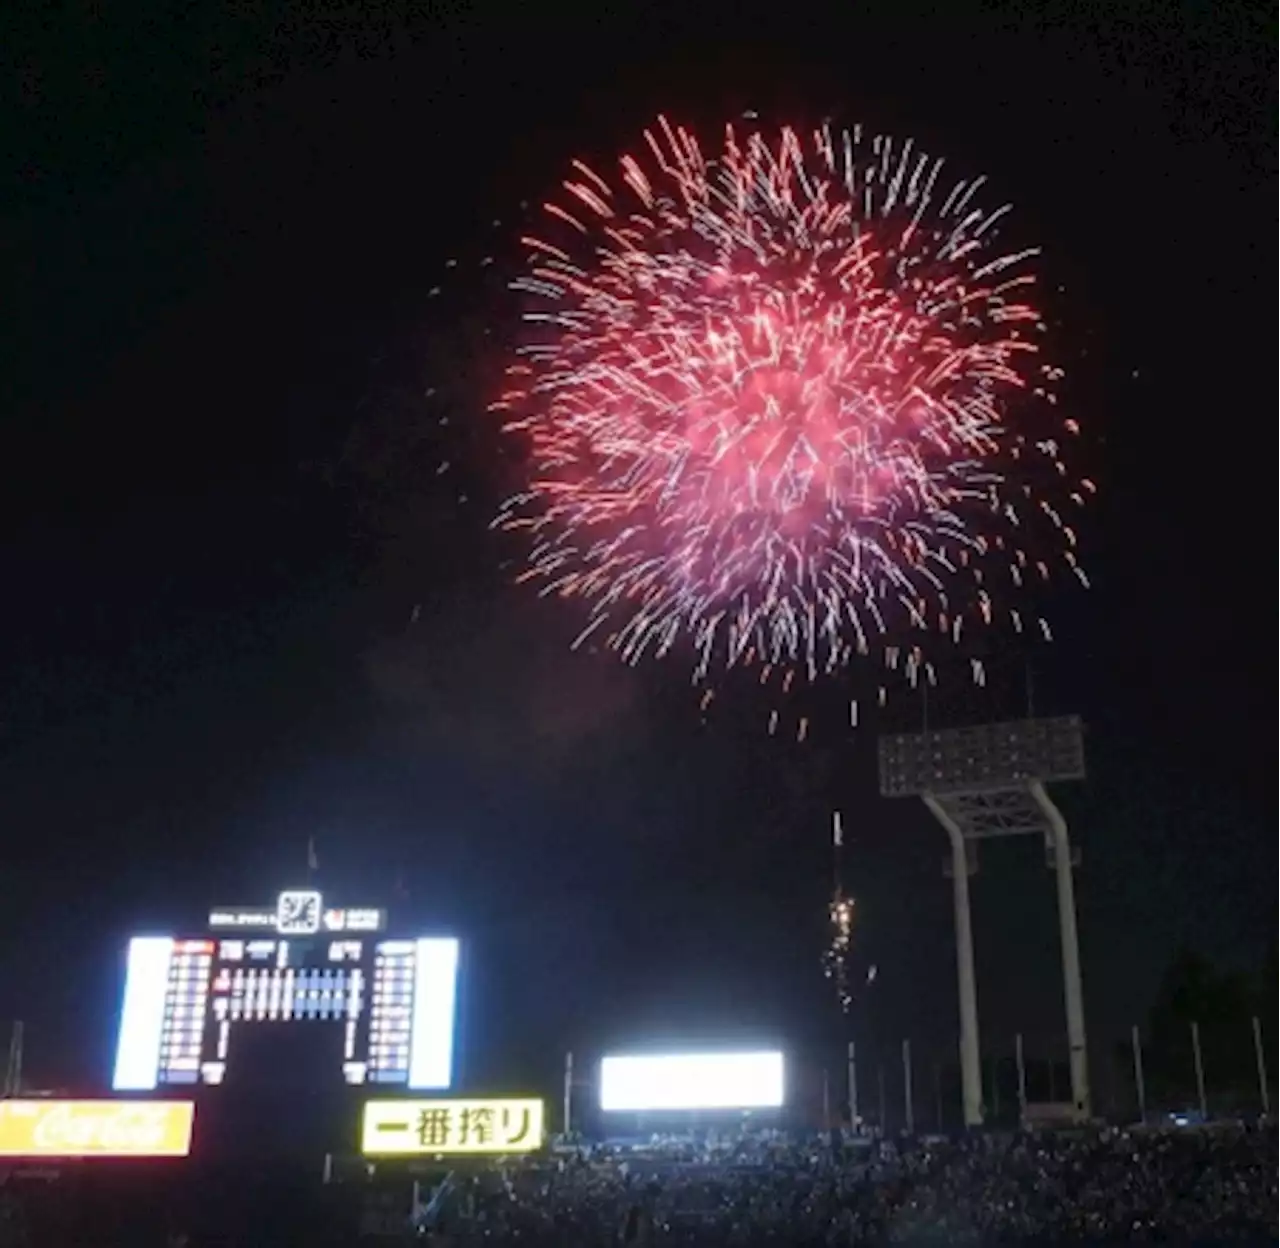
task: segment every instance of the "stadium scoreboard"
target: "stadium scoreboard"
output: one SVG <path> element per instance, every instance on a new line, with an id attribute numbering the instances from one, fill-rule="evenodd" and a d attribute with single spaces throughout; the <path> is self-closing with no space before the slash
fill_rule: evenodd
<path id="1" fill-rule="evenodd" d="M 401 1086 L 413 1090 L 443 1090 L 451 1087 L 458 948 L 456 938 L 390 938 L 385 934 L 386 914 L 377 908 L 328 908 L 317 890 L 285 890 L 273 908 L 219 907 L 210 912 L 207 934 L 198 937 L 138 936 L 130 941 L 113 1082 L 116 1091 L 152 1091 L 159 1087 L 221 1084 L 235 1070 L 236 1036 L 242 1029 L 297 1024 L 342 1030 L 341 1076 L 348 1084 Z"/>

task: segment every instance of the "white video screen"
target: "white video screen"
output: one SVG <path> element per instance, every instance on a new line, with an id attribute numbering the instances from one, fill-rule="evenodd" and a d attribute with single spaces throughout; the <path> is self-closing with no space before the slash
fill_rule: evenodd
<path id="1" fill-rule="evenodd" d="M 600 1065 L 600 1108 L 607 1112 L 773 1109 L 784 1104 L 784 1061 L 782 1052 L 718 1052 L 693 1054 L 629 1055 L 605 1056 Z"/>

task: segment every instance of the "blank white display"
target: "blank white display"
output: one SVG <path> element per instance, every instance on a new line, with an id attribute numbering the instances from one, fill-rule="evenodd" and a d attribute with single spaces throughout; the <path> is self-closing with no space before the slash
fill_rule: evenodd
<path id="1" fill-rule="evenodd" d="M 175 941 L 168 937 L 136 937 L 130 941 L 120 1028 L 112 1085 L 115 1091 L 151 1091 L 157 1087 L 162 1037 L 164 1029 L 170 965 Z"/>
<path id="2" fill-rule="evenodd" d="M 784 1064 L 781 1052 L 719 1053 L 608 1056 L 602 1060 L 600 1078 L 600 1104 L 603 1111 L 725 1110 L 779 1108 L 784 1102 Z"/>

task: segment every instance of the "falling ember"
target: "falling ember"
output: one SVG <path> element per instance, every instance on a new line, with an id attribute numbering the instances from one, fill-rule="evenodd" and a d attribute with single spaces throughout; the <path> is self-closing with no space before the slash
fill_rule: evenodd
<path id="1" fill-rule="evenodd" d="M 982 180 L 945 181 L 941 161 L 885 137 L 823 127 L 812 134 L 728 126 L 714 151 L 662 117 L 610 179 L 576 161 L 558 202 L 547 202 L 544 233 L 524 239 L 528 262 L 512 285 L 524 305 L 526 338 L 511 354 L 496 409 L 525 452 L 527 485 L 504 504 L 497 523 L 528 539 L 527 579 L 539 580 L 546 593 L 583 599 L 595 631 L 628 662 L 687 650 L 698 683 L 728 668 L 756 666 L 763 682 L 825 679 L 878 642 L 885 653 L 909 637 L 960 639 L 962 624 L 1023 623 L 1015 608 L 993 612 L 991 595 L 1001 584 L 1016 596 L 1028 565 L 1043 579 L 1076 542 L 1069 512 L 1095 490 L 1091 481 L 1073 483 L 1059 452 L 1077 428 L 1053 404 L 1061 371 L 1040 355 L 1044 316 L 1033 302 L 1035 251 L 999 241 L 1009 207 L 981 207 Z M 910 681 L 935 670 L 908 641 Z"/>

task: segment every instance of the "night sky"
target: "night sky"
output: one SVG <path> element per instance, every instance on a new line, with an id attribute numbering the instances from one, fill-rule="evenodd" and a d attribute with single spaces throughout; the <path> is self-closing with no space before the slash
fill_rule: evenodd
<path id="1" fill-rule="evenodd" d="M 462 1073 L 476 1088 L 552 1087 L 561 1054 L 642 1039 L 770 1038 L 814 1054 L 831 1031 L 832 996 L 820 976 L 833 808 L 849 829 L 845 876 L 859 903 L 858 967 L 878 966 L 857 1030 L 873 1054 L 909 1035 L 927 1061 L 955 1054 L 954 954 L 945 839 L 918 803 L 884 803 L 875 792 L 875 732 L 918 729 L 927 708 L 907 694 L 851 734 L 840 715 L 848 690 L 823 691 L 833 710 L 805 745 L 764 732 L 768 704 L 740 700 L 701 723 L 686 664 L 625 668 L 611 654 L 570 653 L 578 611 L 511 584 L 517 551 L 486 528 L 506 472 L 472 403 L 488 378 L 486 325 L 504 325 L 490 255 L 509 253 L 522 200 L 537 202 L 575 156 L 601 160 L 634 143 L 655 112 L 713 127 L 751 107 L 780 120 L 853 119 L 918 141 L 1016 204 L 1018 229 L 1040 244 L 1067 391 L 1101 495 L 1082 534 L 1094 588 L 1050 600 L 1055 643 L 994 659 L 990 692 L 945 669 L 931 725 L 1024 714 L 1029 682 L 1036 713 L 1079 712 L 1088 723 L 1089 782 L 1059 792 L 1084 858 L 1077 879 L 1087 1012 L 1097 1052 L 1143 1014 L 1178 943 L 1245 970 L 1259 965 L 1276 931 L 1273 525 L 1275 420 L 1275 43 L 1271 15 L 1243 4 L 892 7 L 892 21 L 846 2 L 847 18 L 802 17 L 825 6 L 535 6 L 524 20 L 509 6 L 444 6 L 429 20 L 335 8 L 305 21 L 268 5 L 160 18 L 115 5 L 26 18 L 4 34 L 4 304 L 0 758 L 0 1016 L 26 1019 L 32 1080 L 92 1089 L 108 1077 L 125 940 L 135 929 L 198 930 L 211 903 L 264 902 L 305 875 L 307 838 L 317 840 L 320 884 L 333 899 L 391 905 L 398 926 L 457 932 L 467 944 Z M 984 1045 L 1007 1053 L 1019 1028 L 1035 1053 L 1065 1055 L 1053 886 L 1040 845 L 1030 838 L 985 849 L 974 891 Z"/>

